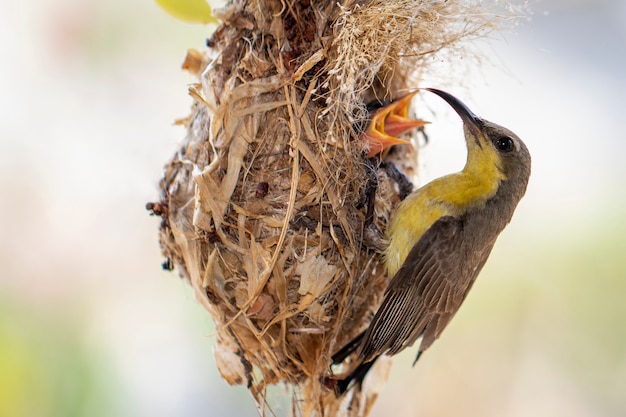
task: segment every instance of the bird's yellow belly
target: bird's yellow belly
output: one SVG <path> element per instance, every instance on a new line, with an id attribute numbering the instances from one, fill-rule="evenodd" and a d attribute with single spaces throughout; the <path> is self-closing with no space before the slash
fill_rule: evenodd
<path id="1" fill-rule="evenodd" d="M 393 276 L 400 268 L 413 247 L 428 229 L 439 219 L 444 216 L 458 216 L 472 208 L 483 206 L 489 197 L 495 195 L 501 178 L 471 175 L 465 172 L 461 172 L 436 179 L 407 197 L 399 206 L 387 230 L 387 237 L 389 245 L 385 253 L 385 259 L 388 275 Z"/>
<path id="2" fill-rule="evenodd" d="M 406 198 L 411 201 L 405 201 L 399 206 L 387 231 L 387 238 L 389 241 L 389 245 L 385 253 L 385 260 L 388 274 L 391 278 L 398 271 L 412 248 L 431 225 L 440 218 L 447 215 L 455 215 L 456 210 L 452 207 L 448 205 L 433 201 L 418 192 Z"/>

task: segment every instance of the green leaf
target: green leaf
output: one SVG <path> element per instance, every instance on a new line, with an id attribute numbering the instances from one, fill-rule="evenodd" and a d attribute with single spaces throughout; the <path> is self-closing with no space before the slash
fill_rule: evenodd
<path id="1" fill-rule="evenodd" d="M 217 18 L 213 16 L 211 8 L 205 0 L 156 0 L 156 3 L 164 9 L 167 13 L 176 18 L 183 21 L 193 23 L 201 23 L 205 24 L 218 22 Z"/>

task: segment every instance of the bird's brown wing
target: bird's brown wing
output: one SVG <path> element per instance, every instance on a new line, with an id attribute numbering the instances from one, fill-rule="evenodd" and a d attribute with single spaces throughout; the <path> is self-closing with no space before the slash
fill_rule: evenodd
<path id="1" fill-rule="evenodd" d="M 383 301 L 365 334 L 359 350 L 361 359 L 367 362 L 382 354 L 393 355 L 411 344 L 418 338 L 423 336 L 420 352 L 426 350 L 434 340 L 438 337 L 461 304 L 475 276 L 468 277 L 463 247 L 463 220 L 448 215 L 436 221 L 424 234 L 413 247 L 402 266 L 390 282 Z"/>

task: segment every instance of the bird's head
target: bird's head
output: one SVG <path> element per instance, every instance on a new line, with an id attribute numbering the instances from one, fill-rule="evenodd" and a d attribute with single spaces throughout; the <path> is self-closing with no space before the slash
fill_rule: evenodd
<path id="1" fill-rule="evenodd" d="M 496 168 L 502 176 L 501 180 L 514 180 L 522 182 L 525 189 L 530 173 L 531 158 L 525 143 L 514 133 L 506 128 L 476 116 L 465 104 L 452 95 L 444 91 L 432 88 L 423 89 L 442 97 L 457 113 L 463 121 L 465 137 L 468 149 L 468 158 L 466 170 L 475 170 L 483 172 Z"/>

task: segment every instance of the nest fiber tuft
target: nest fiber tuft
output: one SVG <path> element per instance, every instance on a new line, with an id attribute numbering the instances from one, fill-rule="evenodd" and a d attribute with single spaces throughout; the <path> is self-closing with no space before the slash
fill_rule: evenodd
<path id="1" fill-rule="evenodd" d="M 367 204 L 362 204 L 367 183 L 378 180 L 372 223 L 382 235 L 399 200 L 397 187 L 384 170 L 367 160 L 356 127 L 367 123 L 366 103 L 374 99 L 390 99 L 416 87 L 418 78 L 433 55 L 457 46 L 458 41 L 486 33 L 494 21 L 493 15 L 480 14 L 482 2 L 401 0 L 397 1 L 375 1 L 295 0 L 289 4 L 277 0 L 235 0 L 219 11 L 218 17 L 224 22 L 211 37 L 205 51 L 189 51 L 184 68 L 198 75 L 199 83 L 189 88 L 194 101 L 190 117 L 179 121 L 188 131 L 178 151 L 165 166 L 160 201 L 148 207 L 162 217 L 160 240 L 167 268 L 174 268 L 191 284 L 197 297 L 215 320 L 217 343 L 215 357 L 220 373 L 228 383 L 246 385 L 263 411 L 267 385 L 281 382 L 294 389 L 293 413 L 303 415 L 334 415 L 343 407 L 349 415 L 366 415 L 386 374 L 385 360 L 375 366 L 363 389 L 338 400 L 321 382 L 329 373 L 330 355 L 367 326 L 382 297 L 388 278 L 380 265 L 380 254 L 363 243 Z M 412 176 L 418 159 L 415 147 L 397 147 L 388 155 L 406 175 Z"/>

